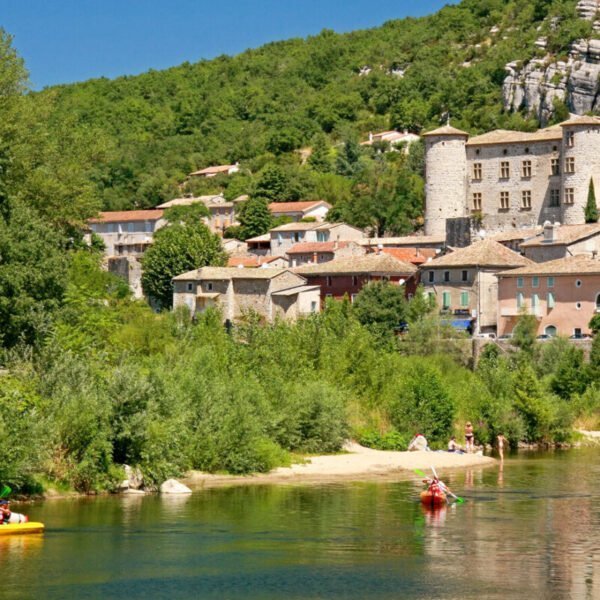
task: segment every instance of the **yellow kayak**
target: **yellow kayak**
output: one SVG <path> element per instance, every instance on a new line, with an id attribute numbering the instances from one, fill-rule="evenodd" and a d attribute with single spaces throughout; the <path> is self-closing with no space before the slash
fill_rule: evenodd
<path id="1" fill-rule="evenodd" d="M 43 523 L 37 522 L 28 522 L 24 523 L 18 523 L 12 524 L 0 525 L 0 536 L 11 535 L 33 534 L 38 533 L 43 533 L 45 527 Z"/>

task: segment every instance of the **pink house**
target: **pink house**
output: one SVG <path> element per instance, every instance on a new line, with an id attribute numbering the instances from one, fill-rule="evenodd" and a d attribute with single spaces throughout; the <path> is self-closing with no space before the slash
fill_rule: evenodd
<path id="1" fill-rule="evenodd" d="M 498 273 L 498 335 L 510 334 L 513 330 L 521 311 L 526 311 L 538 318 L 538 334 L 571 336 L 578 337 L 590 334 L 588 324 L 593 315 L 600 312 L 600 259 L 580 255 L 528 266 Z"/>

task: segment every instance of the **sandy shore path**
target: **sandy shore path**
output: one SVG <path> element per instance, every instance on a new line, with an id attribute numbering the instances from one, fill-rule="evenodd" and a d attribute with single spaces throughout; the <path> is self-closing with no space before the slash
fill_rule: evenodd
<path id="1" fill-rule="evenodd" d="M 248 476 L 214 475 L 198 472 L 190 472 L 184 481 L 191 487 L 213 487 L 231 485 L 290 483 L 323 483 L 341 481 L 362 481 L 376 479 L 396 479 L 403 476 L 414 476 L 413 469 L 420 469 L 429 471 L 432 466 L 442 472 L 452 469 L 479 466 L 488 466 L 498 463 L 493 458 L 472 454 L 458 454 L 443 452 L 403 452 L 371 450 L 354 443 L 349 443 L 345 445 L 346 454 L 319 456 L 310 457 L 305 464 L 295 464 L 290 467 L 274 469 L 271 473 Z"/>

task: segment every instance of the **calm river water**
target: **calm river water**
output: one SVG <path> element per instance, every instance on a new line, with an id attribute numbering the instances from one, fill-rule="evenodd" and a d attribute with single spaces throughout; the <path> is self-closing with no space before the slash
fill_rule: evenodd
<path id="1" fill-rule="evenodd" d="M 502 470 L 497 467 L 450 474 L 445 479 L 467 502 L 436 513 L 425 512 L 417 501 L 420 488 L 417 477 L 395 481 L 309 486 L 254 486 L 198 491 L 188 498 L 124 497 L 49 501 L 24 507 L 32 519 L 46 522 L 46 535 L 0 539 L 1 598 L 128 598 L 187 598 L 263 600 L 274 599 L 503 599 L 600 599 L 600 450 L 575 450 L 542 454 L 523 454 L 507 459 Z"/>

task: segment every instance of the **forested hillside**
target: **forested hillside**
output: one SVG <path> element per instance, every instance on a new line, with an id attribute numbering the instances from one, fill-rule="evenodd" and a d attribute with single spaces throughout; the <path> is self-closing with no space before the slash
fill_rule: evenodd
<path id="1" fill-rule="evenodd" d="M 397 156 L 376 162 L 368 152 L 361 158 L 357 148 L 345 148 L 349 156 L 336 160 L 341 144 L 366 138 L 367 132 L 391 128 L 418 130 L 440 124 L 449 112 L 455 125 L 475 133 L 497 127 L 532 128 L 538 124 L 502 111 L 501 90 L 507 61 L 530 59 L 535 53 L 534 40 L 542 33 L 548 34 L 551 51 L 564 51 L 572 40 L 589 33 L 592 25 L 576 18 L 576 0 L 466 0 L 426 18 L 391 21 L 378 28 L 340 35 L 328 30 L 309 38 L 273 43 L 241 54 L 110 81 L 103 79 L 52 88 L 30 96 L 28 110 L 35 112 L 45 135 L 56 141 L 51 166 L 61 173 L 57 192 L 67 195 L 60 208 L 69 217 L 86 216 L 95 209 L 116 209 L 153 206 L 180 193 L 177 186 L 192 169 L 240 160 L 245 174 L 219 183 L 231 186 L 226 194 L 252 193 L 266 168 L 269 197 L 280 200 L 321 198 L 344 205 L 341 216 L 357 224 L 401 233 L 417 226 L 423 199 L 418 179 L 419 164 L 405 166 Z M 380 219 L 372 206 L 374 196 L 391 195 L 401 209 Z M 318 148 L 318 157 L 302 169 L 299 148 Z M 53 205 L 58 196 L 44 191 L 36 203 Z M 66 186 L 79 186 L 78 198 L 70 198 Z M 550 28 L 554 16 L 560 16 L 560 28 Z M 211 187 L 194 191 L 216 192 L 214 180 Z"/>

